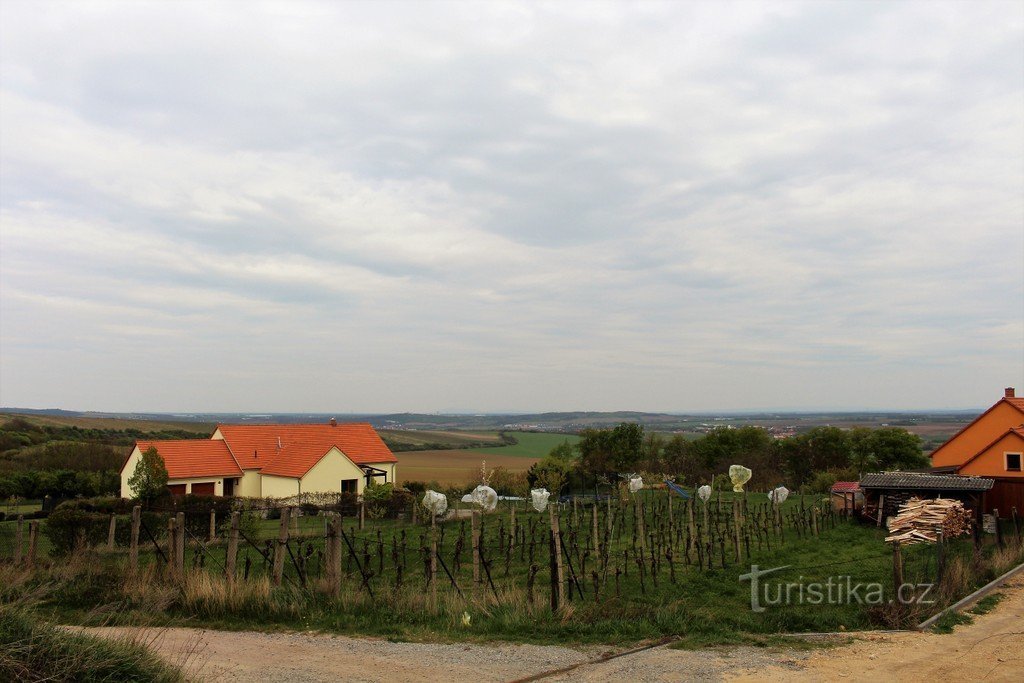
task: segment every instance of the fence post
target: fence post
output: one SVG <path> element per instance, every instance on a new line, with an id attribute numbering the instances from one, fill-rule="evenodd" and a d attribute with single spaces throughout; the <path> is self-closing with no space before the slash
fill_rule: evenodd
<path id="1" fill-rule="evenodd" d="M 185 512 L 178 512 L 176 523 L 176 545 L 175 558 L 177 566 L 177 571 L 180 576 L 184 576 L 185 537 Z"/>
<path id="2" fill-rule="evenodd" d="M 811 508 L 811 517 L 813 536 L 819 536 L 818 517 L 818 509 L 817 504 Z"/>
<path id="3" fill-rule="evenodd" d="M 1002 531 L 1000 522 L 999 513 L 998 509 L 993 508 L 993 515 L 995 523 L 995 529 L 996 541 L 999 548 L 1002 549 L 1004 548 L 1004 543 Z"/>
<path id="4" fill-rule="evenodd" d="M 281 509 L 279 534 L 274 556 L 273 561 L 273 582 L 275 586 L 280 586 L 282 582 L 285 556 L 289 535 L 289 527 L 290 507 L 285 507 Z"/>
<path id="5" fill-rule="evenodd" d="M 20 514 L 17 517 L 15 532 L 14 557 L 14 562 L 16 565 L 21 563 L 22 558 L 23 536 L 24 515 Z"/>
<path id="6" fill-rule="evenodd" d="M 897 591 L 897 598 L 902 598 L 901 589 L 904 583 L 903 566 L 900 542 L 896 540 L 893 544 L 893 570 L 894 590 Z"/>
<path id="7" fill-rule="evenodd" d="M 340 592 L 340 581 L 341 575 L 340 568 L 341 554 L 339 530 L 341 526 L 341 518 L 338 516 L 332 516 L 328 521 L 327 544 L 327 558 L 326 577 L 329 587 L 330 593 L 336 597 Z"/>
<path id="8" fill-rule="evenodd" d="M 231 515 L 226 559 L 225 564 L 226 577 L 229 584 L 234 582 L 236 575 L 237 552 L 238 548 L 240 520 L 240 512 L 234 511 Z"/>
<path id="9" fill-rule="evenodd" d="M 735 560 L 738 564 L 741 560 L 741 518 L 739 504 L 741 502 L 737 499 L 733 501 L 734 523 L 735 549 Z"/>
<path id="10" fill-rule="evenodd" d="M 592 525 L 593 549 L 596 557 L 598 554 L 599 542 L 598 517 L 597 504 L 595 500 L 595 504 L 592 508 Z"/>
<path id="11" fill-rule="evenodd" d="M 1012 507 L 1011 515 L 1018 543 L 1020 544 L 1022 536 L 1020 521 L 1016 507 Z"/>
<path id="12" fill-rule="evenodd" d="M 945 554 L 943 529 L 940 525 L 935 528 L 936 534 L 936 584 L 941 584 L 945 571 Z"/>
<path id="13" fill-rule="evenodd" d="M 107 549 L 111 551 L 114 550 L 115 544 L 116 520 L 116 514 L 112 513 L 110 517 L 107 541 Z"/>
<path id="14" fill-rule="evenodd" d="M 132 510 L 132 519 L 130 545 L 130 567 L 133 572 L 138 571 L 139 547 L 138 549 L 139 542 L 141 519 L 141 506 L 135 505 Z"/>
<path id="15" fill-rule="evenodd" d="M 364 529 L 365 523 L 365 501 L 360 501 L 359 509 L 359 513 L 358 528 L 360 531 Z"/>
<path id="16" fill-rule="evenodd" d="M 29 524 L 29 546 L 27 560 L 27 567 L 32 568 L 34 564 L 37 546 L 37 539 L 38 521 L 32 520 Z"/>
<path id="17" fill-rule="evenodd" d="M 209 529 L 209 541 L 214 541 L 216 537 L 216 511 L 213 509 L 210 510 Z"/>

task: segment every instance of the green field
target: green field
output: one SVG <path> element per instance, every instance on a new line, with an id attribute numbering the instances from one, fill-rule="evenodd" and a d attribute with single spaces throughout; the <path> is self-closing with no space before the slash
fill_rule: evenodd
<path id="1" fill-rule="evenodd" d="M 573 434 L 525 432 L 507 432 L 518 441 L 515 445 L 496 447 L 470 449 L 476 453 L 515 456 L 534 458 L 541 458 L 548 454 L 553 448 L 566 441 L 575 444 L 581 438 Z"/>

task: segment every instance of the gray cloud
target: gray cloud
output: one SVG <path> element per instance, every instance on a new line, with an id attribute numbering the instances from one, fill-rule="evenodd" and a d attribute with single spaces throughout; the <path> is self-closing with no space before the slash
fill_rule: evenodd
<path id="1" fill-rule="evenodd" d="M 986 404 L 1003 384 L 1024 383 L 1024 10 L 1016 3 L 699 3 L 259 4 L 84 4 L 9 2 L 0 29 L 0 404 L 126 410 L 444 410 L 642 409 L 665 410 L 843 407 L 954 407 Z"/>

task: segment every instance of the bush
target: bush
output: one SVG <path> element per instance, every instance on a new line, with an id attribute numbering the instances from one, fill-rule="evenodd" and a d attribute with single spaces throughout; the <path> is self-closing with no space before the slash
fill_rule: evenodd
<path id="1" fill-rule="evenodd" d="M 42 530 L 51 542 L 53 555 L 66 555 L 80 546 L 95 546 L 106 542 L 109 530 L 110 514 L 116 515 L 115 545 L 126 547 L 130 544 L 132 502 L 118 498 L 98 498 L 69 501 L 60 504 L 47 518 Z M 154 537 L 159 538 L 166 533 L 167 516 L 152 512 L 143 512 L 141 521 Z M 139 543 L 146 543 L 149 537 L 142 531 Z"/>

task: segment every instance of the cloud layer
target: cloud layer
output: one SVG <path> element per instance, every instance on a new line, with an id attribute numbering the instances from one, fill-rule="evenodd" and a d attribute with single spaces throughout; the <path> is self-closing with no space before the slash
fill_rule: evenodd
<path id="1" fill-rule="evenodd" d="M 0 405 L 120 410 L 328 411 L 617 409 L 676 410 L 973 406 L 990 403 L 1006 383 L 1024 385 L 1024 11 L 1018 3 L 765 3 L 569 4 L 479 3 L 173 4 L 11 3 L 0 26 Z"/>

